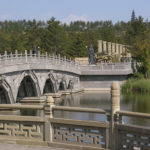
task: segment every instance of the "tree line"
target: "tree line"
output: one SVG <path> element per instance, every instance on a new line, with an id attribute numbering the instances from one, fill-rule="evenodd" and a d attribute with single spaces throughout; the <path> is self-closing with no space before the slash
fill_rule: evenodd
<path id="1" fill-rule="evenodd" d="M 17 50 L 23 53 L 25 49 L 30 50 L 36 45 L 37 49 L 43 52 L 47 52 L 51 54 L 56 54 L 56 55 L 60 54 L 64 56 L 75 58 L 76 57 L 87 57 L 87 50 L 91 43 L 96 51 L 98 46 L 97 41 L 101 40 L 120 43 L 130 45 L 132 46 L 132 52 L 134 59 L 141 63 L 140 69 L 146 74 L 148 74 L 147 70 L 150 70 L 150 23 L 147 19 L 146 21 L 140 16 L 136 18 L 134 10 L 132 12 L 131 19 L 127 22 L 121 21 L 113 24 L 111 20 L 105 21 L 96 21 L 92 22 L 76 21 L 69 24 L 62 23 L 53 17 L 47 21 L 26 20 L 10 21 L 0 21 L 0 53 L 3 53 L 6 49 L 8 53 L 13 52 Z"/>

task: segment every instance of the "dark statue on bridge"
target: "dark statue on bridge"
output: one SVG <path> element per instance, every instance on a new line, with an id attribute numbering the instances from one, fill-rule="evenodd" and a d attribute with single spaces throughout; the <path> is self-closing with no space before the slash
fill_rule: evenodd
<path id="1" fill-rule="evenodd" d="M 39 54 L 38 53 L 36 46 L 37 45 L 34 45 L 33 54 L 35 55 Z"/>
<path id="2" fill-rule="evenodd" d="M 94 50 L 92 44 L 91 44 L 89 49 L 88 50 L 88 58 L 89 64 L 95 64 L 96 63 L 94 55 Z"/>

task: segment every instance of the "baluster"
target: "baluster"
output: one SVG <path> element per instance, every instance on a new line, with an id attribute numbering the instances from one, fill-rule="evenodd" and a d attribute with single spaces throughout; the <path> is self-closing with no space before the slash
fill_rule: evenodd
<path id="1" fill-rule="evenodd" d="M 70 68 L 72 64 L 71 56 L 70 59 Z"/>
<path id="2" fill-rule="evenodd" d="M 51 60 L 51 55 L 49 53 L 48 58 L 49 56 L 49 62 L 52 63 Z"/>
<path id="3" fill-rule="evenodd" d="M 55 56 L 53 52 L 52 57 L 52 63 L 55 64 Z"/>
<path id="4" fill-rule="evenodd" d="M 52 142 L 52 135 L 53 131 L 52 133 L 53 130 L 51 124 L 49 120 L 51 118 L 53 118 L 53 108 L 55 105 L 54 104 L 54 100 L 52 96 L 48 96 L 46 99 L 46 104 L 44 108 L 45 116 L 46 119 L 45 124 L 45 140 L 48 141 Z"/>
<path id="5" fill-rule="evenodd" d="M 64 58 L 64 65 L 67 66 L 66 57 L 65 55 Z"/>
<path id="6" fill-rule="evenodd" d="M 40 58 L 40 51 L 38 51 L 38 58 Z"/>
<path id="7" fill-rule="evenodd" d="M 21 59 L 23 56 L 22 51 L 20 54 Z"/>
<path id="8" fill-rule="evenodd" d="M 120 87 L 119 82 L 113 82 L 111 86 L 111 114 L 110 129 L 110 139 L 112 150 L 115 150 L 115 144 L 116 140 L 115 142 L 116 138 L 115 140 L 116 135 L 115 134 L 115 128 L 114 123 L 115 125 L 115 120 L 118 119 L 118 118 L 119 117 L 115 118 L 116 112 L 120 110 Z"/>
<path id="9" fill-rule="evenodd" d="M 61 62 L 60 58 L 61 59 L 60 54 L 59 53 L 58 57 L 58 61 L 59 65 Z"/>
<path id="10" fill-rule="evenodd" d="M 0 62 L 1 64 L 2 57 L 0 53 Z"/>
<path id="11" fill-rule="evenodd" d="M 17 60 L 18 54 L 18 50 L 15 50 L 15 56 Z"/>
<path id="12" fill-rule="evenodd" d="M 14 59 L 12 55 L 12 59 L 16 60 L 17 62 L 18 58 L 18 50 L 15 50 L 15 51 Z"/>
<path id="13" fill-rule="evenodd" d="M 27 56 L 27 50 L 25 50 L 25 62 L 27 62 L 28 61 Z"/>
<path id="14" fill-rule="evenodd" d="M 30 50 L 30 57 L 32 57 L 32 50 Z"/>
<path id="15" fill-rule="evenodd" d="M 7 51 L 5 51 L 4 54 L 5 60 L 5 64 L 7 61 Z"/>
<path id="16" fill-rule="evenodd" d="M 13 55 L 11 51 L 10 55 L 10 59 L 12 63 L 13 61 Z"/>
<path id="17" fill-rule="evenodd" d="M 57 59 L 57 55 L 55 55 L 55 64 L 59 63 L 58 62 Z"/>
<path id="18" fill-rule="evenodd" d="M 47 61 L 48 53 L 46 51 L 45 53 L 46 63 Z"/>

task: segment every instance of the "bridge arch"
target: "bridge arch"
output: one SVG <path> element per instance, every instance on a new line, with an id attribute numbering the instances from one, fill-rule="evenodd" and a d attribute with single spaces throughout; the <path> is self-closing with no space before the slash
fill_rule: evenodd
<path id="1" fill-rule="evenodd" d="M 67 89 L 67 85 L 65 80 L 61 80 L 59 84 L 59 90 L 66 90 Z"/>
<path id="2" fill-rule="evenodd" d="M 39 86 L 37 77 L 35 76 L 34 72 L 28 71 L 30 72 L 26 72 L 22 73 L 21 78 L 20 76 L 20 80 L 19 84 L 20 83 L 18 87 L 17 100 L 18 102 L 21 98 L 26 97 L 33 97 L 40 96 L 41 94 Z"/>
<path id="3" fill-rule="evenodd" d="M 43 90 L 43 94 L 48 93 L 56 93 L 57 91 L 56 81 L 52 73 L 50 73 L 48 74 L 49 78 L 47 80 L 46 78 L 45 84 Z"/>
<path id="4" fill-rule="evenodd" d="M 0 79 L 0 104 L 7 104 L 14 103 L 14 99 L 12 90 L 10 86 L 5 79 Z"/>
<path id="5" fill-rule="evenodd" d="M 74 81 L 73 80 L 69 80 L 68 85 L 68 87 L 67 88 L 71 90 L 74 89 Z"/>

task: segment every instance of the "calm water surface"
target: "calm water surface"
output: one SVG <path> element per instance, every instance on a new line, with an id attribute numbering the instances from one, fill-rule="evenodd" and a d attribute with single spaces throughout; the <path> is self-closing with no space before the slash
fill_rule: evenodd
<path id="1" fill-rule="evenodd" d="M 93 93 L 87 92 L 89 93 L 80 93 L 72 95 L 63 96 L 61 99 L 55 99 L 56 105 L 66 106 L 81 107 L 95 108 L 106 109 L 110 109 L 111 105 L 110 104 L 110 98 L 111 98 L 109 93 L 103 93 L 91 92 Z M 122 94 L 121 97 L 120 106 L 121 104 L 121 110 L 126 110 L 135 112 L 139 112 L 150 113 L 150 95 L 128 94 Z M 57 111 L 54 115 L 55 117 L 59 117 L 72 119 L 85 120 L 104 121 L 106 121 L 106 117 L 104 115 L 92 113 L 80 113 L 72 112 Z M 126 123 L 131 124 L 145 125 L 148 126 L 150 125 L 150 119 L 140 119 L 129 117 L 123 117 L 123 121 L 126 125 Z"/>
<path id="2" fill-rule="evenodd" d="M 110 98 L 110 93 L 90 92 L 86 93 L 79 93 L 71 95 L 62 96 L 61 98 L 57 99 L 55 99 L 55 104 L 58 106 L 69 106 L 78 107 L 95 108 L 106 109 L 110 109 L 111 106 L 110 103 L 111 96 Z M 150 95 L 130 94 L 123 94 L 122 93 L 120 102 L 121 108 L 121 110 L 126 110 L 136 112 L 150 113 Z M 64 118 L 80 120 L 85 120 L 102 121 L 106 122 L 107 120 L 106 116 L 101 114 L 93 113 L 80 113 L 76 112 L 58 111 L 54 111 L 54 116 L 58 118 Z M 44 112 L 42 111 L 22 110 L 21 112 L 11 111 L 5 112 L 1 111 L 0 114 L 17 115 L 25 115 L 30 116 L 28 115 L 37 116 L 44 116 Z M 129 117 L 123 117 L 123 123 L 126 124 L 134 124 L 139 125 L 150 126 L 150 119 L 140 119 Z"/>

